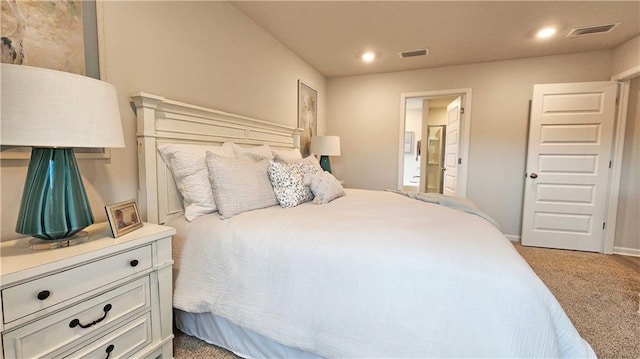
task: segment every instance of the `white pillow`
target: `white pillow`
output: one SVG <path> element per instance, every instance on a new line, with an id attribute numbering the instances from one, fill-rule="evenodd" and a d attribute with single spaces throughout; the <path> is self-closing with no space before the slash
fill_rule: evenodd
<path id="1" fill-rule="evenodd" d="M 309 186 L 314 196 L 313 203 L 318 204 L 323 204 L 345 195 L 344 189 L 337 179 L 329 172 L 323 171 L 323 172 L 307 175 L 304 180 L 305 184 Z"/>
<path id="2" fill-rule="evenodd" d="M 290 149 L 272 149 L 273 156 L 275 160 L 280 162 L 289 163 L 293 162 L 297 160 L 302 160 L 303 158 L 299 149 L 300 148 L 294 148 Z"/>
<path id="3" fill-rule="evenodd" d="M 217 209 L 209 181 L 209 173 L 206 165 L 205 158 L 206 152 L 210 151 L 224 157 L 235 158 L 235 153 L 231 145 L 214 146 L 181 144 L 159 144 L 158 150 L 165 163 L 169 168 L 172 173 L 178 189 L 183 198 L 183 204 L 185 212 L 185 217 L 189 222 L 202 215 L 216 211 Z"/>
<path id="4" fill-rule="evenodd" d="M 248 155 L 253 158 L 257 158 L 271 160 L 273 159 L 273 154 L 270 147 L 267 145 L 256 146 L 252 146 L 244 147 L 234 143 L 226 142 L 225 145 L 228 144 L 232 145 L 237 158 L 243 157 Z"/>
<path id="5" fill-rule="evenodd" d="M 290 208 L 313 199 L 313 195 L 309 187 L 304 185 L 304 179 L 305 175 L 321 172 L 321 169 L 302 163 L 282 163 L 273 161 L 269 161 L 268 173 L 277 199 L 281 207 L 286 208 Z"/>
<path id="6" fill-rule="evenodd" d="M 237 158 L 227 158 L 207 151 L 206 159 L 213 196 L 221 218 L 226 219 L 246 211 L 277 205 L 278 203 L 268 175 L 268 160 L 264 159 L 257 161 L 248 156 Z"/>

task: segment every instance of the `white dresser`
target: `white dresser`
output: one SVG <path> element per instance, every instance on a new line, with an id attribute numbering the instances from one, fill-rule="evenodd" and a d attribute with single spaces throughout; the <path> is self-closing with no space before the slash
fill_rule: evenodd
<path id="1" fill-rule="evenodd" d="M 29 358 L 172 358 L 172 271 L 171 236 L 176 233 L 174 228 L 146 223 L 142 228 L 114 239 L 106 222 L 87 227 L 91 240 L 70 247 L 48 250 L 33 250 L 28 248 L 28 238 L 8 241 L 0 243 L 0 296 L 2 303 L 0 326 L 2 337 L 0 344 L 0 359 Z"/>

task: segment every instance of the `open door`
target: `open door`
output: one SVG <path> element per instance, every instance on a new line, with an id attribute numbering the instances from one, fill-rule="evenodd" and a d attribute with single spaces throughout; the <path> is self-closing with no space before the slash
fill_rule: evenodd
<path id="1" fill-rule="evenodd" d="M 549 84 L 534 86 L 529 133 L 521 240 L 523 245 L 599 252 L 602 248 L 612 145 L 616 108 L 617 84 L 613 82 L 595 82 L 589 83 Z"/>
<path id="2" fill-rule="evenodd" d="M 460 143 L 461 101 L 461 97 L 458 97 L 447 106 L 447 112 L 446 139 L 443 182 L 443 187 L 442 194 L 449 196 L 455 196 L 457 189 L 459 159 Z"/>

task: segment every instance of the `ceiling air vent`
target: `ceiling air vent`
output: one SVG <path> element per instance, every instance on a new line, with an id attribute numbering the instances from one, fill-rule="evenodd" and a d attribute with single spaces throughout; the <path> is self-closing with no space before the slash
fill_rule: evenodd
<path id="1" fill-rule="evenodd" d="M 566 37 L 576 37 L 588 35 L 604 33 L 612 31 L 619 23 L 611 24 L 585 27 L 580 27 L 572 29 Z"/>
<path id="2" fill-rule="evenodd" d="M 399 54 L 400 57 L 403 58 L 413 57 L 420 56 L 424 56 L 429 54 L 429 49 L 416 49 L 418 50 L 413 50 L 401 52 Z"/>

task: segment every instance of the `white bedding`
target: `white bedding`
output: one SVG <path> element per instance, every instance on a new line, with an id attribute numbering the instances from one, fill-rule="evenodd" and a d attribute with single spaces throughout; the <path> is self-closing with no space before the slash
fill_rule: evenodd
<path id="1" fill-rule="evenodd" d="M 178 270 L 175 280 L 174 307 L 193 313 L 210 312 L 282 344 L 327 357 L 596 357 L 591 348 L 579 335 L 554 297 L 498 229 L 478 216 L 409 198 L 395 193 L 349 189 L 346 196 L 324 205 L 305 204 L 284 210 L 278 206 L 247 212 L 222 221 L 213 213 L 187 224 L 185 220 L 172 222 L 178 231 L 174 241 L 174 257 Z"/>

